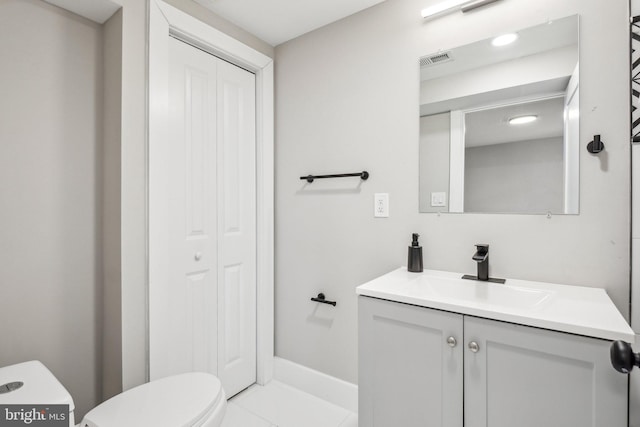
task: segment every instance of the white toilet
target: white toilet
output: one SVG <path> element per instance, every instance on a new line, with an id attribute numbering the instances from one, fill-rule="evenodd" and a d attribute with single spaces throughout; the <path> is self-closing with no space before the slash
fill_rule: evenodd
<path id="1" fill-rule="evenodd" d="M 221 425 L 226 408 L 226 398 L 219 379 L 208 373 L 186 373 L 153 381 L 126 391 L 99 405 L 87 413 L 78 427 L 217 427 Z M 42 405 L 69 404 L 69 426 L 74 427 L 74 405 L 72 396 L 47 368 L 40 361 L 31 361 L 0 368 L 0 404 Z"/>

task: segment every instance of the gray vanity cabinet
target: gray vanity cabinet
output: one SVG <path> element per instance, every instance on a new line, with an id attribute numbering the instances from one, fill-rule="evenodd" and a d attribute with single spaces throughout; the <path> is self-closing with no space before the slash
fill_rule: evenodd
<path id="1" fill-rule="evenodd" d="M 613 369 L 609 360 L 609 341 L 491 320 L 464 315 L 464 399 L 465 427 L 563 427 L 568 426 L 627 427 L 627 376 L 620 374 Z M 468 348 L 471 342 L 477 343 L 477 352 L 473 352 Z"/>
<path id="2" fill-rule="evenodd" d="M 399 427 L 440 426 L 463 427 L 463 349 L 463 319 L 462 315 L 366 297 L 359 297 L 359 427 Z"/>
<path id="3" fill-rule="evenodd" d="M 623 427 L 627 425 L 627 377 L 614 371 L 609 362 L 609 341 L 480 318 L 367 297 L 359 296 L 359 427 L 436 427 Z"/>

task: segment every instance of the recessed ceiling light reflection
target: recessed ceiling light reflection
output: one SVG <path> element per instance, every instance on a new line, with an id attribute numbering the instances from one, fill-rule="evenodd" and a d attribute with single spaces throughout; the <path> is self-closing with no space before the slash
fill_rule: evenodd
<path id="1" fill-rule="evenodd" d="M 492 40 L 492 45 L 497 47 L 504 46 L 505 46 L 514 42 L 518 39 L 518 35 L 515 33 L 510 33 L 508 34 L 504 34 L 500 36 L 496 37 Z"/>
<path id="2" fill-rule="evenodd" d="M 514 117 L 509 119 L 509 124 L 514 125 L 525 124 L 533 122 L 537 120 L 537 116 L 533 115 L 526 115 L 528 116 L 524 116 Z"/>

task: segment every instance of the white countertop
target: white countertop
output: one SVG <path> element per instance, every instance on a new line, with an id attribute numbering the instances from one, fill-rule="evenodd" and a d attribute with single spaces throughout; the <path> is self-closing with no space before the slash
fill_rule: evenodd
<path id="1" fill-rule="evenodd" d="M 635 334 L 611 300 L 604 289 L 510 279 L 504 284 L 500 284 L 461 279 L 462 274 L 432 270 L 426 270 L 422 273 L 412 273 L 407 271 L 406 267 L 402 267 L 355 288 L 356 294 L 361 295 L 502 321 L 610 340 L 622 340 L 630 343 L 634 342 Z"/>

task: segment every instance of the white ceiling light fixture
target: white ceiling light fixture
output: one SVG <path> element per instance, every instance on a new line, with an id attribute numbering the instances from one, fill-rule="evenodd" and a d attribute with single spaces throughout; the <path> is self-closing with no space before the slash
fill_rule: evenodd
<path id="1" fill-rule="evenodd" d="M 509 119 L 509 124 L 513 125 L 517 125 L 530 123 L 536 121 L 538 117 L 535 115 L 525 115 L 527 116 L 522 116 L 514 117 Z"/>
<path id="2" fill-rule="evenodd" d="M 421 11 L 422 17 L 426 20 L 432 19 L 460 10 L 464 13 L 489 4 L 499 0 L 445 0 L 441 2 L 426 8 Z"/>
<path id="3" fill-rule="evenodd" d="M 509 34 L 505 34 L 495 37 L 491 42 L 493 46 L 498 47 L 505 46 L 510 44 L 514 42 L 518 39 L 518 34 L 514 33 L 507 33 Z"/>
<path id="4" fill-rule="evenodd" d="M 426 19 L 427 18 L 431 18 L 442 15 L 449 12 L 453 12 L 459 6 L 468 0 L 447 0 L 442 2 L 426 8 L 421 11 L 422 17 Z"/>

